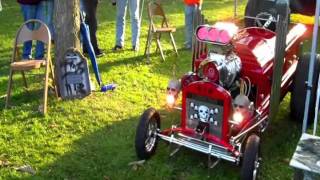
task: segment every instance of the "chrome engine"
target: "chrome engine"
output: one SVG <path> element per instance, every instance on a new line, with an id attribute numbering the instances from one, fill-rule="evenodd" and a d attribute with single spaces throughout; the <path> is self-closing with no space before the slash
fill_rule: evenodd
<path id="1" fill-rule="evenodd" d="M 235 54 L 231 52 L 227 55 L 225 55 L 214 53 L 209 53 L 208 56 L 209 61 L 214 63 L 219 73 L 219 82 L 222 86 L 227 88 L 231 86 L 234 81 L 239 73 L 241 69 L 241 61 L 239 57 Z"/>

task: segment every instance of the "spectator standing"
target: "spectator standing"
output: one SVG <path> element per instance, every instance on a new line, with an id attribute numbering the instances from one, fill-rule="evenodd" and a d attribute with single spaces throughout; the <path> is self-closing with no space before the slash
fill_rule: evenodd
<path id="1" fill-rule="evenodd" d="M 39 19 L 39 15 L 40 16 L 37 12 L 38 12 L 39 6 L 41 0 L 18 0 L 16 1 L 20 4 L 22 13 L 23 15 L 24 21 L 27 21 L 31 19 Z M 28 41 L 24 43 L 22 58 L 25 59 L 32 59 L 31 53 L 32 55 L 32 41 Z M 37 40 L 35 59 L 43 59 L 44 49 L 44 45 L 42 42 L 38 41 Z M 31 29 L 33 29 L 35 25 L 31 24 L 30 24 L 27 26 Z"/>
<path id="2" fill-rule="evenodd" d="M 192 47 L 193 25 L 193 21 L 195 12 L 199 9 L 201 9 L 202 4 L 202 0 L 184 0 L 185 6 L 185 42 L 184 44 L 186 49 L 191 49 Z"/>
<path id="3" fill-rule="evenodd" d="M 40 14 L 39 19 L 46 24 L 49 28 L 50 32 L 53 38 L 55 34 L 54 31 L 53 20 L 54 4 L 54 0 L 42 0 L 40 1 L 40 5 L 39 14 Z"/>
<path id="4" fill-rule="evenodd" d="M 125 31 L 125 20 L 127 9 L 127 7 L 129 4 L 131 21 L 132 43 L 132 50 L 137 51 L 139 50 L 139 40 L 140 34 L 139 5 L 139 0 L 117 0 L 116 3 L 113 0 L 113 4 L 116 4 L 117 8 L 116 30 L 116 42 L 115 46 L 112 50 L 117 51 L 123 49 L 124 45 Z"/>
<path id="5" fill-rule="evenodd" d="M 95 52 L 96 56 L 99 57 L 103 56 L 104 54 L 98 46 L 97 38 L 96 36 L 98 25 L 96 15 L 98 3 L 98 0 L 81 0 L 81 10 L 85 12 L 85 22 L 89 27 L 90 35 L 90 39 Z"/>

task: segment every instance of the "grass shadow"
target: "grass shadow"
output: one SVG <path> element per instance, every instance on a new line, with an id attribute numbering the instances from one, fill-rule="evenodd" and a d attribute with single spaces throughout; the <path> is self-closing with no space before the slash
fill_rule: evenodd
<path id="1" fill-rule="evenodd" d="M 43 152 L 45 156 L 55 156 L 54 161 L 37 169 L 38 173 L 34 176 L 29 176 L 29 179 L 97 179 L 191 179 L 199 179 L 209 177 L 212 179 L 239 179 L 240 168 L 230 163 L 224 162 L 220 163 L 215 169 L 207 170 L 207 159 L 206 155 L 183 148 L 172 158 L 169 157 L 170 149 L 167 143 L 160 142 L 155 155 L 149 160 L 141 166 L 134 167 L 127 164 L 137 160 L 134 145 L 135 131 L 139 120 L 139 116 L 133 116 L 127 119 L 114 121 L 109 123 L 104 127 L 90 133 L 84 132 L 82 137 L 71 144 L 69 152 L 63 153 L 59 158 L 53 154 L 45 154 L 49 152 Z M 287 113 L 275 120 L 263 136 L 262 147 L 263 159 L 261 179 L 274 179 L 275 176 L 281 179 L 291 179 L 293 170 L 288 165 L 288 160 L 293 152 L 294 146 L 299 137 L 298 129 L 299 125 L 291 122 Z M 169 112 L 163 109 L 160 112 L 164 126 L 169 128 L 172 123 L 175 124 L 179 123 L 179 113 L 175 112 Z M 289 122 L 292 126 L 287 126 Z M 281 111 L 286 110 L 283 107 Z M 54 140 L 59 141 L 59 138 Z"/>

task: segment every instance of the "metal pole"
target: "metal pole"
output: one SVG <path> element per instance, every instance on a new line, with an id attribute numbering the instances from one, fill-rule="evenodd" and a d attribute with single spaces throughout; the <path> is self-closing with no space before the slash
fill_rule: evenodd
<path id="1" fill-rule="evenodd" d="M 317 0 L 316 8 L 315 13 L 315 19 L 313 33 L 313 38 L 312 45 L 311 56 L 309 65 L 309 69 L 307 86 L 307 90 L 305 106 L 304 114 L 303 125 L 302 133 L 305 133 L 307 129 L 307 125 L 309 109 L 311 92 L 312 86 L 313 77 L 315 60 L 316 56 L 317 42 L 317 38 L 319 22 L 320 6 L 320 0 Z M 317 110 L 316 111 L 317 113 Z"/>
<path id="2" fill-rule="evenodd" d="M 314 118 L 314 122 L 313 135 L 317 135 L 316 134 L 318 119 L 318 112 L 319 106 L 320 90 L 320 79 L 319 77 L 317 85 L 316 100 L 315 110 L 314 114 L 315 114 Z"/>
<path id="3" fill-rule="evenodd" d="M 142 0 L 141 10 L 140 15 L 139 21 L 140 25 L 140 27 L 141 29 L 142 19 L 143 12 L 145 0 Z"/>
<path id="4" fill-rule="evenodd" d="M 318 79 L 317 90 L 316 102 L 315 111 L 314 122 L 313 135 L 316 135 L 318 120 L 318 111 L 319 107 L 320 89 L 320 78 Z M 317 36 L 315 37 L 313 37 L 313 43 L 316 42 L 316 47 L 317 45 L 317 41 L 319 20 L 320 10 L 320 0 L 317 1 L 317 2 L 315 18 L 314 25 L 314 31 L 317 31 L 313 33 Z M 317 47 L 314 48 L 316 49 L 312 49 L 312 56 L 316 57 L 316 51 Z"/>

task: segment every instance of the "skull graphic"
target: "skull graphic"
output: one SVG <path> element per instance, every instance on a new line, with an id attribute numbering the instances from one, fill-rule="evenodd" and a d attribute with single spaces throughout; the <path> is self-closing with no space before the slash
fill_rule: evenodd
<path id="1" fill-rule="evenodd" d="M 201 105 L 200 107 L 199 105 L 198 112 L 200 121 L 204 122 L 208 122 L 209 116 L 209 108 L 207 106 Z"/>

